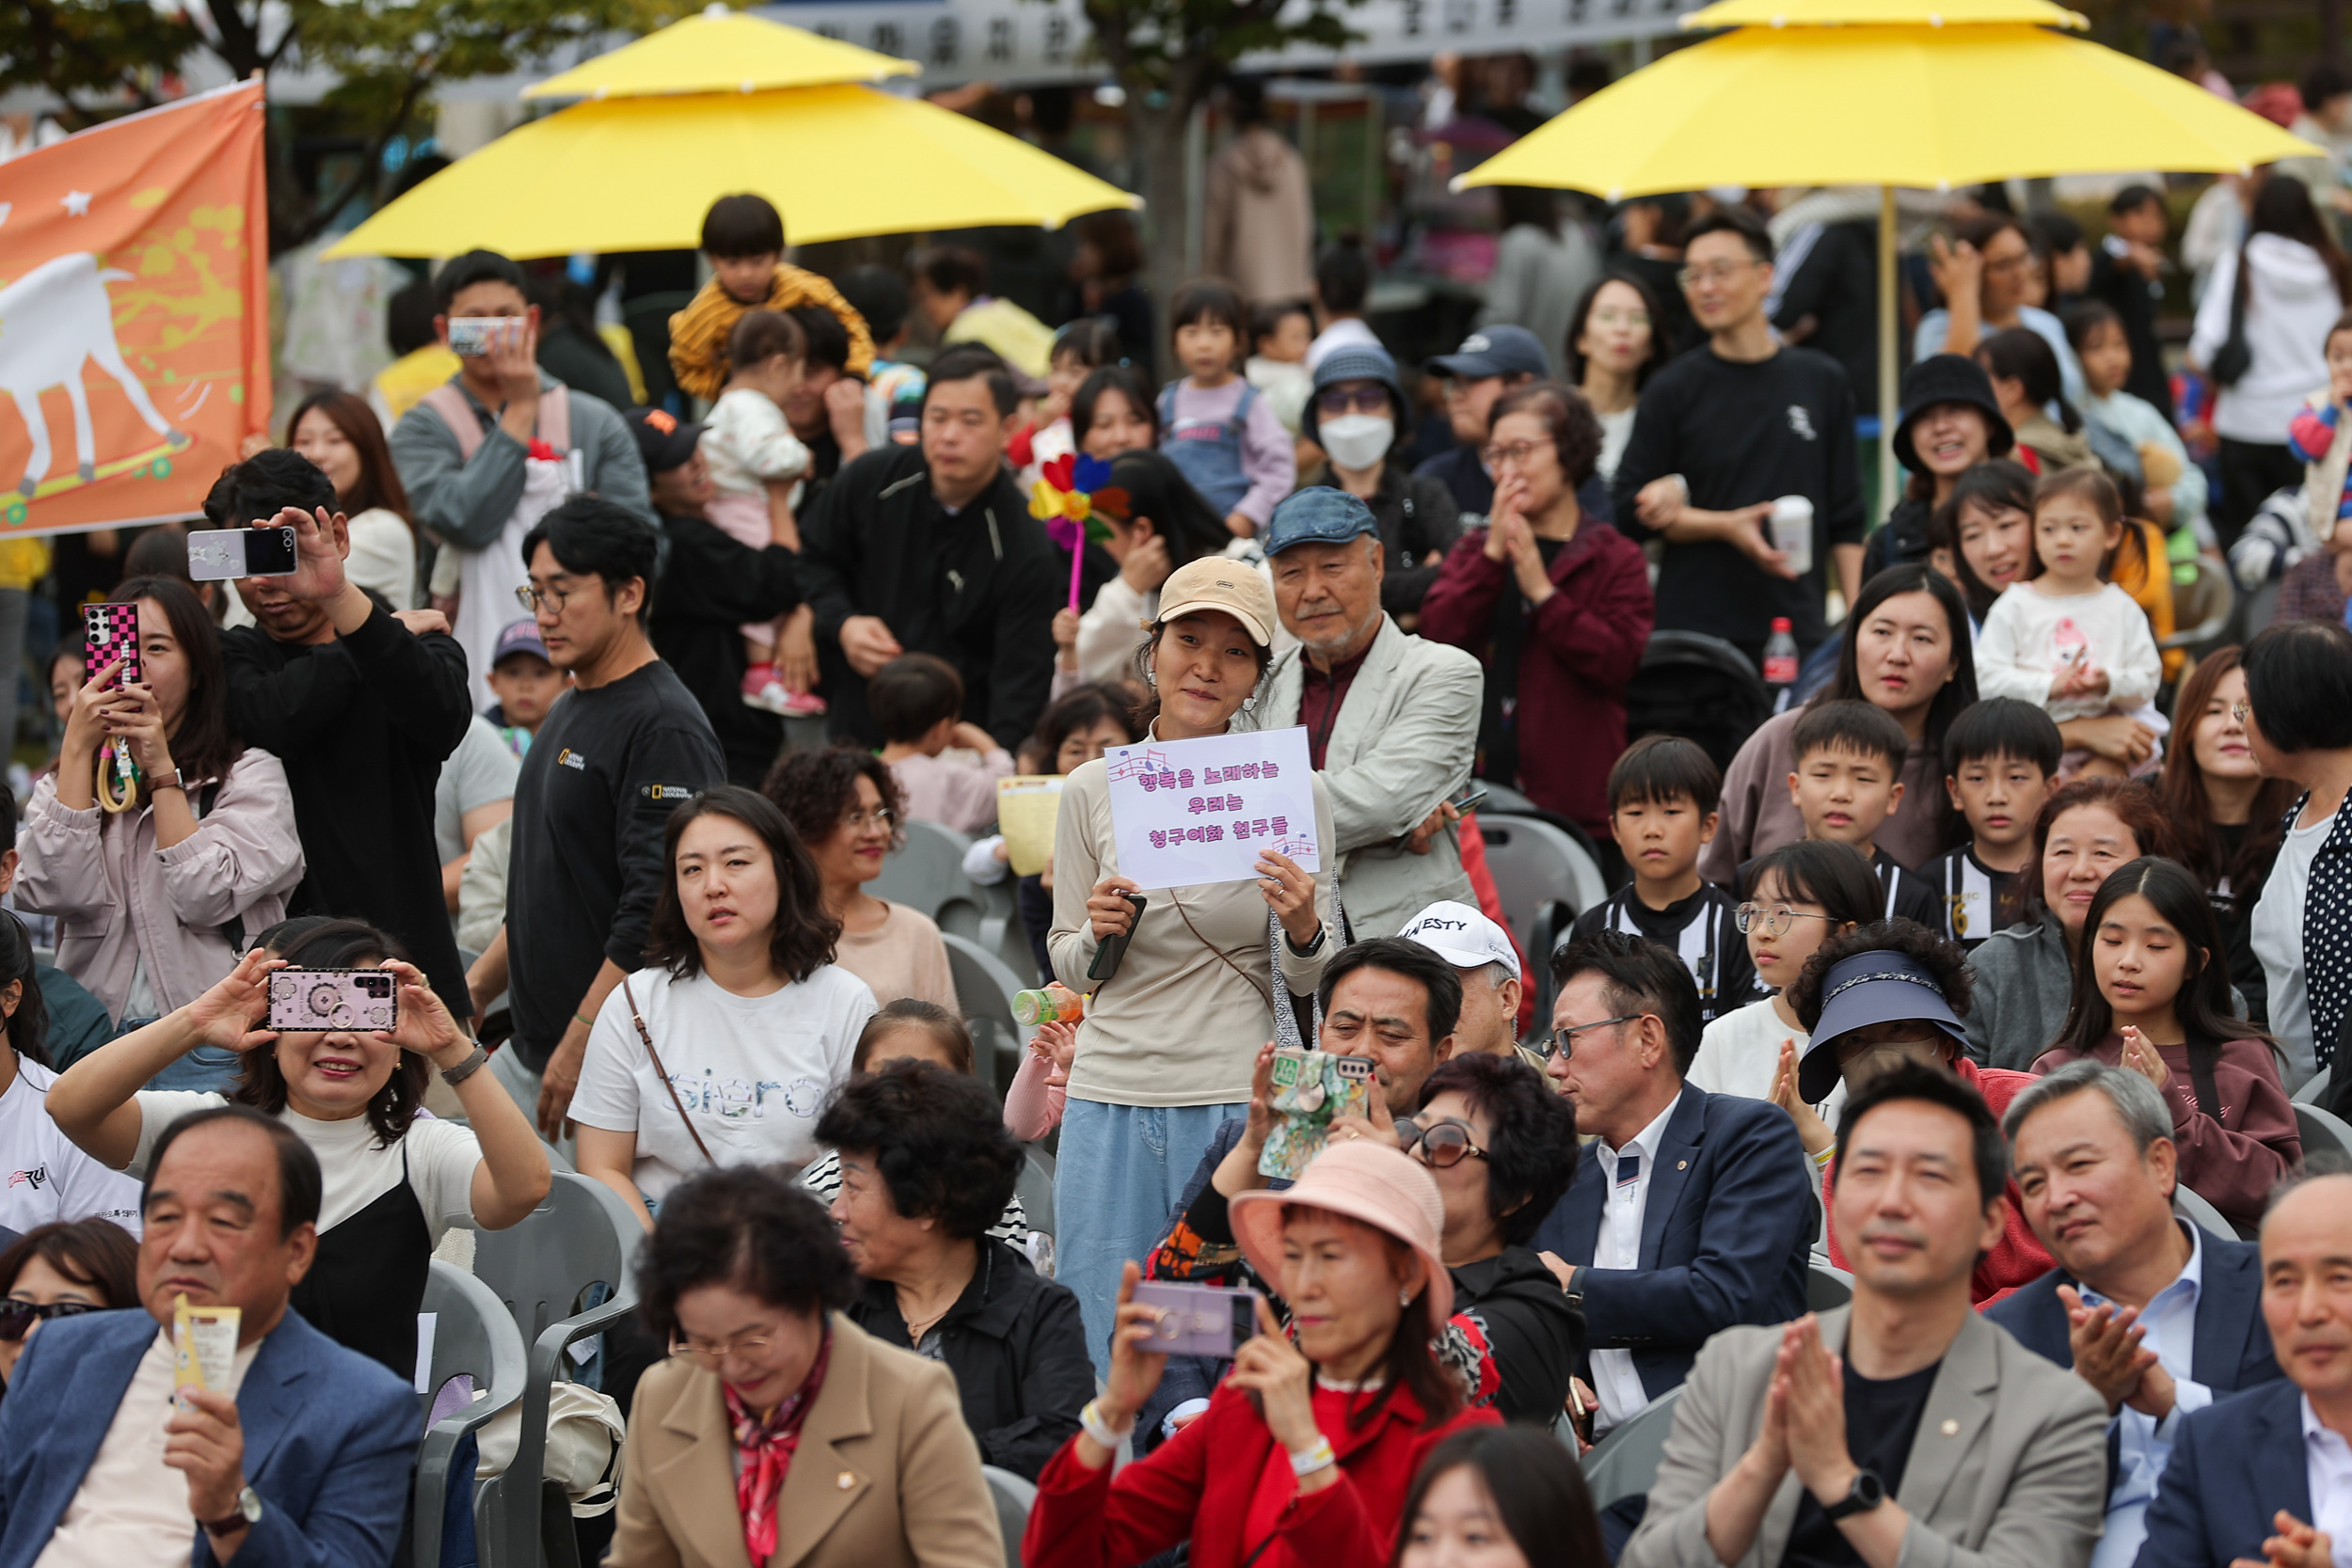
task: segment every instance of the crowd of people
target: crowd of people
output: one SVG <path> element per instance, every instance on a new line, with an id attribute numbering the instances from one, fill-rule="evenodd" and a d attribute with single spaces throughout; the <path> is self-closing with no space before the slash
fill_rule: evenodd
<path id="1" fill-rule="evenodd" d="M 425 1283 L 452 1233 L 525 1224 L 564 1168 L 612 1190 L 635 1222 L 638 1313 L 576 1369 L 628 1433 L 605 1562 L 992 1565 L 1006 1560 L 989 1470 L 1033 1486 L 1023 1561 L 1123 1568 L 1182 1547 L 1202 1567 L 1551 1562 L 2319 1568 L 2352 1532 L 2352 1178 L 2304 1147 L 2296 1100 L 2352 1109 L 2352 658 L 2332 525 L 2352 510 L 2352 272 L 2296 178 L 2251 181 L 2244 243 L 2217 270 L 2189 355 L 2222 394 L 2186 433 L 2157 364 L 2140 257 L 2165 238 L 2154 192 L 2120 194 L 2106 246 L 1985 210 L 1939 237 L 1893 444 L 1909 482 L 1868 516 L 1850 368 L 1789 330 L 1777 227 L 1743 201 L 1649 216 L 1623 256 L 1585 254 L 1545 203 L 1512 197 L 1512 277 L 1458 351 L 1404 366 L 1368 325 L 1363 248 L 1263 259 L 1153 301 L 1106 282 L 1057 330 L 990 291 L 983 258 L 949 245 L 830 279 L 788 263 L 782 218 L 755 195 L 716 202 L 702 237 L 710 280 L 670 324 L 675 405 L 620 408 L 549 372 L 525 270 L 478 250 L 436 274 L 437 331 L 475 322 L 456 373 L 382 425 L 368 399 L 322 393 L 218 478 L 210 522 L 293 530 L 293 572 L 199 586 L 169 528 L 140 537 L 110 592 L 137 657 L 61 646 L 49 667 L 63 738 L 0 854 L 0 1153 L 15 1173 L 0 1201 L 0 1561 L 384 1561 L 430 1522 L 407 1516 Z M 1227 881 L 1145 887 L 1108 752 L 1295 730 L 1311 770 L 1289 837 Z M 940 926 L 871 889 L 915 821 L 961 834 L 970 881 L 1009 887 L 1046 1003 L 1010 1060 L 980 1057 Z M 2262 507 L 2292 503 L 2328 545 L 2239 646 L 2173 639 L 2175 566 L 2225 554 Z M 1711 637 L 1779 691 L 1778 711 L 1725 746 L 1636 723 L 1629 694 L 1658 633 Z M 1508 920 L 1477 803 L 1499 788 L 1614 882 L 1544 952 Z M 1593 1507 L 1578 1457 L 1642 1421 L 1671 1425 L 1654 1481 Z M 241 1310 L 226 1386 L 175 1369 L 176 1307 Z M 1059 790 L 1041 869 L 994 828 L 1010 778 Z M 1359 1087 L 1297 1162 L 1302 1061 Z M 1032 1149 L 1052 1140 L 1051 1219 L 1020 1196 Z M 1110 226 L 1089 231 L 1104 277 L 1133 278 Z"/>

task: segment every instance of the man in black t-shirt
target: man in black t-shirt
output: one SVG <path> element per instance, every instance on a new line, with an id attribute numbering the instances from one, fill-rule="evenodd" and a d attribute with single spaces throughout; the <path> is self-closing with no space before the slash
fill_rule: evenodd
<path id="1" fill-rule="evenodd" d="M 522 543 L 532 609 L 550 663 L 571 673 L 575 685 L 553 704 L 526 757 L 516 787 L 503 947 L 515 1036 L 497 1060 L 501 1081 L 522 1100 L 535 1097 L 539 1127 L 551 1140 L 561 1136 L 593 1020 L 625 975 L 642 967 L 651 911 L 669 869 L 664 855 L 665 824 L 676 805 L 726 777 L 724 758 L 703 708 L 646 639 L 645 604 L 656 565 L 657 535 L 637 515 L 595 496 L 578 496 L 547 514 Z"/>
<path id="2" fill-rule="evenodd" d="M 286 912 L 358 918 L 398 939 L 456 1016 L 473 1016 L 443 893 L 434 829 L 436 788 L 443 762 L 455 751 L 473 719 L 465 655 L 437 610 L 394 611 L 344 576 L 350 536 L 331 482 L 307 459 L 287 449 L 269 449 L 230 469 L 214 492 L 228 509 L 215 526 L 293 526 L 297 531 L 297 570 L 289 576 L 239 578 L 237 593 L 258 624 L 221 634 L 231 731 L 279 758 L 286 771 L 306 871 Z"/>
<path id="3" fill-rule="evenodd" d="M 1971 1308 L 1971 1282 L 1978 1257 L 2005 1236 L 2007 1147 L 1993 1115 L 1976 1090 L 1944 1069 L 1903 1058 L 1856 1087 L 1841 1117 L 1831 1220 L 1853 1269 L 1851 1305 L 1777 1326 L 1734 1326 L 1708 1342 L 1684 1386 L 1644 1520 L 1618 1559 L 1619 1568 L 1711 1568 L 1742 1561 L 1775 1568 L 1851 1568 L 1906 1560 L 2081 1566 L 2100 1534 L 2106 1487 L 2105 1400 Z M 1916 1017 L 1920 989 L 1903 977 L 1871 974 L 1832 990 L 1813 1037 L 1821 1043 Z M 1856 955 L 1870 964 L 1897 954 Z"/>
<path id="4" fill-rule="evenodd" d="M 1633 430 L 1613 479 L 1614 517 L 1629 534 L 1666 541 L 1657 586 L 1657 626 L 1722 636 L 1759 663 L 1773 618 L 1790 619 L 1801 651 L 1826 637 L 1823 603 L 1831 565 L 1847 604 L 1858 594 L 1864 527 L 1851 393 L 1844 371 L 1825 354 L 1778 344 L 1763 309 L 1773 277 L 1773 247 L 1761 221 L 1744 208 L 1731 206 L 1694 223 L 1685 247 L 1684 292 L 1710 341 L 1661 369 L 1640 396 Z M 1802 496 L 1813 506 L 1812 566 L 1800 575 L 1772 544 L 1767 525 L 1775 499 Z"/>

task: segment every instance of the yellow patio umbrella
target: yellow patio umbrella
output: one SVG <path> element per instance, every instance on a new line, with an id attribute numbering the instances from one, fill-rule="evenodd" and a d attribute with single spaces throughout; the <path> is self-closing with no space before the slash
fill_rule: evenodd
<path id="1" fill-rule="evenodd" d="M 2135 170 L 2234 171 L 2318 150 L 2194 85 L 2106 47 L 2015 20 L 1933 25 L 1931 15 L 2064 13 L 2032 0 L 1725 0 L 1697 17 L 1761 22 L 1672 53 L 1577 104 L 1455 181 L 1456 185 L 1517 184 L 1581 189 L 1611 198 L 1718 186 L 1871 185 L 1882 187 L 1879 287 L 1883 494 L 1893 493 L 1891 436 L 1896 404 L 1895 188 L 1942 189 L 2011 177 Z"/>
<path id="2" fill-rule="evenodd" d="M 522 126 L 424 182 L 358 227 L 326 254 L 431 257 L 484 246 L 516 258 L 696 246 L 709 203 L 723 194 L 754 191 L 776 204 L 792 243 L 985 225 L 1057 226 L 1088 212 L 1141 206 L 1139 198 L 1027 144 L 946 109 L 854 83 L 778 90 L 594 99 Z"/>
<path id="3" fill-rule="evenodd" d="M 917 64 L 716 5 L 699 15 L 688 17 L 525 89 L 524 99 L 595 98 L 695 93 L 729 93 L 885 80 L 892 76 L 919 74 Z"/>

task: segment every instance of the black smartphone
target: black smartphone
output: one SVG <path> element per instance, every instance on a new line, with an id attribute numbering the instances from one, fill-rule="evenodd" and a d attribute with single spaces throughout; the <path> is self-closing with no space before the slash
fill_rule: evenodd
<path id="1" fill-rule="evenodd" d="M 1490 791 L 1483 787 L 1466 793 L 1462 796 L 1449 802 L 1459 815 L 1468 815 L 1487 798 Z"/>
<path id="2" fill-rule="evenodd" d="M 1131 924 L 1128 931 L 1107 939 L 1100 944 L 1089 970 L 1089 978 L 1099 983 L 1106 982 L 1115 974 L 1135 929 L 1135 924 Z M 1140 893 L 1124 893 L 1120 895 L 1134 908 L 1136 924 L 1138 924 L 1149 900 Z"/>

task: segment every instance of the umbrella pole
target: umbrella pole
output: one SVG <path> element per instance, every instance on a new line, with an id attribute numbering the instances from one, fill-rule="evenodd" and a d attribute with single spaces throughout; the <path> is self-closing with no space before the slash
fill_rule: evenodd
<path id="1" fill-rule="evenodd" d="M 1899 471 L 1894 455 L 1893 436 L 1897 422 L 1898 366 L 1899 362 L 1897 291 L 1897 211 L 1894 186 L 1882 186 L 1878 230 L 1878 386 L 1880 501 L 1883 509 L 1891 513 L 1896 498 Z"/>

